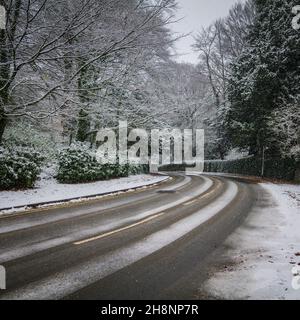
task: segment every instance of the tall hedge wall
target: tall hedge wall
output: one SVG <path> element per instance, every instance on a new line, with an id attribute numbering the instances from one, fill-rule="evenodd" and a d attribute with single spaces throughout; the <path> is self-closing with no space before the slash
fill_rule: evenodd
<path id="1" fill-rule="evenodd" d="M 261 176 L 262 170 L 262 159 L 253 157 L 234 160 L 218 161 L 220 160 L 205 161 L 205 172 L 228 173 L 246 175 L 257 176 Z M 294 161 L 290 159 L 267 159 L 265 162 L 264 177 L 271 178 L 287 180 L 291 181 L 295 180 L 296 172 L 300 165 Z M 161 167 L 161 171 L 184 171 L 186 166 L 182 165 L 169 165 Z"/>
<path id="2" fill-rule="evenodd" d="M 251 157 L 242 159 L 226 161 L 205 161 L 205 172 L 215 172 L 228 173 L 248 175 L 257 176 L 261 176 L 262 170 L 262 159 L 253 157 Z M 267 159 L 265 162 L 264 177 L 288 180 L 294 180 L 296 172 L 297 167 L 295 161 L 288 159 Z"/>

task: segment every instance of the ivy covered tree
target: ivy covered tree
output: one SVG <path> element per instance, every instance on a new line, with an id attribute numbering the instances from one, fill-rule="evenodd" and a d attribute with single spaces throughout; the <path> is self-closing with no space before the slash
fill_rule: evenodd
<path id="1" fill-rule="evenodd" d="M 298 4 L 298 0 L 255 0 L 256 14 L 254 24 L 250 30 L 246 45 L 242 53 L 231 66 L 231 73 L 229 79 L 228 96 L 230 105 L 226 118 L 226 125 L 227 133 L 230 137 L 233 145 L 242 149 L 248 149 L 250 154 L 259 155 L 267 148 L 271 153 L 279 150 L 275 139 L 270 120 L 275 113 L 284 107 L 283 100 L 287 105 L 293 102 L 300 89 L 300 32 L 292 28 L 292 21 L 293 17 L 292 8 Z"/>

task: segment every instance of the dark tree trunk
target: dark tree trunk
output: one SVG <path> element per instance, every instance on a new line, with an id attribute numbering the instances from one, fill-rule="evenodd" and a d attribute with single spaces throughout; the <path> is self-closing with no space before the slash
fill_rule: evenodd
<path id="1" fill-rule="evenodd" d="M 7 117 L 3 114 L 4 115 L 0 115 L 0 145 L 2 142 L 3 136 L 7 123 Z"/>
<path id="2" fill-rule="evenodd" d="M 6 127 L 7 121 L 7 119 L 5 115 L 4 107 L 7 102 L 7 83 L 9 76 L 8 54 L 7 41 L 7 37 L 6 30 L 2 29 L 0 29 L 0 89 L 1 87 L 0 96 L 0 145 L 2 142 L 2 140 L 4 132 Z M 5 7 L 6 8 L 4 1 L 5 0 L 0 0 L 0 5 Z"/>
<path id="3" fill-rule="evenodd" d="M 295 176 L 295 180 L 296 182 L 300 182 L 300 169 L 296 169 Z"/>
<path id="4" fill-rule="evenodd" d="M 11 100 L 8 93 L 12 81 L 11 70 L 11 65 L 14 58 L 11 48 L 11 44 L 14 40 L 16 30 L 21 9 L 22 0 L 18 0 L 11 2 L 4 0 L 0 0 L 0 5 L 4 7 L 7 13 L 10 17 L 10 30 L 0 29 L 0 94 L 0 144 L 3 140 L 3 136 L 8 120 L 5 111 L 4 107 L 8 105 Z M 10 36 L 8 38 L 8 32 Z"/>

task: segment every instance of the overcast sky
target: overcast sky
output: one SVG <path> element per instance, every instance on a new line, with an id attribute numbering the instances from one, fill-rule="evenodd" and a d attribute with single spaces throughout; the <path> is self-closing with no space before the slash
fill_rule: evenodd
<path id="1" fill-rule="evenodd" d="M 171 27 L 173 31 L 183 34 L 186 34 L 191 32 L 194 34 L 189 36 L 178 41 L 176 48 L 176 52 L 181 55 L 175 59 L 180 62 L 182 61 L 192 63 L 196 63 L 198 54 L 194 52 L 191 46 L 194 42 L 193 37 L 197 32 L 201 30 L 202 26 L 205 27 L 209 26 L 210 24 L 220 17 L 226 16 L 231 6 L 240 0 L 177 0 L 179 7 L 180 7 L 177 13 L 177 18 L 183 18 L 182 20 L 175 24 Z"/>

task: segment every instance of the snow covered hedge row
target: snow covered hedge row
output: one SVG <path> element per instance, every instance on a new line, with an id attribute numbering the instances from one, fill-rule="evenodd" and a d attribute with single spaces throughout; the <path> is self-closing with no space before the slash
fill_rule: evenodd
<path id="1" fill-rule="evenodd" d="M 148 167 L 142 166 L 136 166 L 113 164 L 101 164 L 97 161 L 94 153 L 90 150 L 82 146 L 80 147 L 75 145 L 61 151 L 59 155 L 59 167 L 57 177 L 58 181 L 62 183 L 83 183 L 102 180 L 106 180 L 111 178 L 126 177 L 130 174 L 146 173 Z"/>
<path id="2" fill-rule="evenodd" d="M 7 148 L 0 147 L 0 190 L 16 189 L 23 188 L 30 188 L 34 186 L 35 181 L 36 181 L 41 170 L 41 166 L 44 159 L 43 158 L 40 153 L 29 147 L 21 147 L 16 146 L 12 147 L 5 147 Z"/>
<path id="3" fill-rule="evenodd" d="M 205 161 L 205 167 L 204 171 L 212 173 L 226 173 L 246 175 L 255 176 L 261 176 L 262 170 L 262 159 L 253 157 L 249 157 L 241 159 L 233 160 L 224 160 L 226 161 L 217 160 Z M 291 181 L 295 180 L 297 168 L 299 167 L 299 163 L 297 164 L 294 160 L 290 159 L 282 159 L 279 158 L 275 159 L 270 159 L 265 161 L 264 172 L 264 177 L 271 178 L 287 180 Z M 162 166 L 159 170 L 166 171 L 184 171 L 186 167 L 185 165 L 169 165 L 167 166 Z"/>
<path id="4" fill-rule="evenodd" d="M 255 176 L 261 176 L 262 170 L 262 158 L 250 157 L 246 158 L 234 160 L 222 161 L 205 161 L 205 172 L 227 173 L 248 175 Z M 289 180 L 294 180 L 295 178 L 297 165 L 295 161 L 291 159 L 282 159 L 279 158 L 275 159 L 266 159 L 264 166 L 264 177 L 271 178 Z"/>

